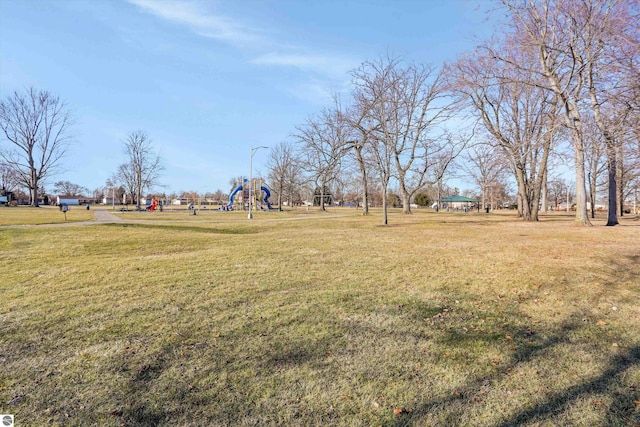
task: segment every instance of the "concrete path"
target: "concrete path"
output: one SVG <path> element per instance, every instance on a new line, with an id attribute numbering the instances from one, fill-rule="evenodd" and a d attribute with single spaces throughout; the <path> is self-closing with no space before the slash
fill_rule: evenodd
<path id="1" fill-rule="evenodd" d="M 84 226 L 100 224 L 119 223 L 151 223 L 156 224 L 160 223 L 156 220 L 125 219 L 111 213 L 110 209 L 94 209 L 93 212 L 95 219 L 85 221 L 39 224 L 8 225 L 5 227 L 57 227 Z M 331 218 L 335 218 L 349 216 L 344 214 L 331 214 L 327 215 L 314 215 L 284 218 L 268 218 L 254 219 L 254 221 L 290 221 L 310 219 Z M 175 219 L 170 222 L 192 222 L 189 220 L 177 220 Z M 232 222 L 242 222 L 247 220 L 236 219 Z M 228 222 L 217 220 L 211 222 Z"/>
<path id="2" fill-rule="evenodd" d="M 93 212 L 95 219 L 93 220 L 74 222 L 51 223 L 45 224 L 36 224 L 14 225 L 10 225 L 6 227 L 58 227 L 81 226 L 85 226 L 98 224 L 119 223 L 129 221 L 124 221 L 121 217 L 114 215 L 108 210 L 104 209 L 94 209 Z"/>
<path id="3" fill-rule="evenodd" d="M 109 211 L 104 209 L 95 209 L 94 211 L 95 221 L 85 221 L 91 223 L 113 223 L 122 222 L 123 220 L 121 217 L 114 215 Z"/>

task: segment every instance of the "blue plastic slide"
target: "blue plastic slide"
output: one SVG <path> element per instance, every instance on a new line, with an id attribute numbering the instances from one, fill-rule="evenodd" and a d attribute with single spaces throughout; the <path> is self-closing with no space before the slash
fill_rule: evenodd
<path id="1" fill-rule="evenodd" d="M 267 200 L 269 199 L 271 195 L 269 189 L 264 186 L 261 186 L 261 190 L 266 194 L 263 200 L 267 206 L 269 210 L 272 210 L 273 208 L 269 201 Z"/>
<path id="2" fill-rule="evenodd" d="M 229 201 L 227 205 L 231 207 L 233 204 L 233 200 L 236 194 L 243 189 L 243 185 L 242 184 L 240 185 L 234 189 L 229 198 Z"/>

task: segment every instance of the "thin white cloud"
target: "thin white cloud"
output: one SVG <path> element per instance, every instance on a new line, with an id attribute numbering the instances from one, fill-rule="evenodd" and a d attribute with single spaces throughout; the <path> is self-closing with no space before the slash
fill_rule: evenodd
<path id="1" fill-rule="evenodd" d="M 306 82 L 291 91 L 296 97 L 311 102 L 330 99 L 331 87 L 343 85 L 348 78 L 348 71 L 357 66 L 358 62 L 350 58 L 338 54 L 313 51 L 307 47 L 292 45 L 288 40 L 282 40 L 272 37 L 279 32 L 270 31 L 270 38 L 265 30 L 252 27 L 231 17 L 222 15 L 213 11 L 211 1 L 191 0 L 180 1 L 166 0 L 126 0 L 144 12 L 173 23 L 184 26 L 198 35 L 218 40 L 235 46 L 242 50 L 255 55 L 250 63 L 265 67 L 286 67 L 295 68 L 307 75 Z"/>
<path id="2" fill-rule="evenodd" d="M 206 8 L 204 4 L 196 2 L 161 0 L 127 0 L 132 4 L 136 5 L 143 11 L 156 16 L 162 19 L 186 26 L 195 33 L 205 37 L 216 39 L 234 44 L 239 44 L 243 45 L 265 43 L 264 38 L 257 29 L 246 26 L 228 17 L 216 14 Z"/>
<path id="3" fill-rule="evenodd" d="M 335 76 L 343 76 L 356 65 L 351 60 L 333 55 L 306 54 L 304 53 L 280 53 L 273 52 L 254 58 L 251 62 L 258 65 L 281 66 L 293 67 L 304 70 L 313 70 L 318 71 Z"/>
<path id="4" fill-rule="evenodd" d="M 307 81 L 288 88 L 287 91 L 293 96 L 308 103 L 320 106 L 325 105 L 332 100 L 333 94 L 328 87 L 326 82 L 321 82 L 315 79 L 311 79 Z"/>

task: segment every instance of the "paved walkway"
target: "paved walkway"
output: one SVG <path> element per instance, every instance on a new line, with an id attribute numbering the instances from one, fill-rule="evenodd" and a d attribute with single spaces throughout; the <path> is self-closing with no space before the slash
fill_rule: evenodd
<path id="1" fill-rule="evenodd" d="M 75 222 L 67 222 L 57 223 L 39 224 L 17 225 L 12 225 L 8 227 L 56 227 L 79 226 L 83 226 L 99 224 L 115 223 L 126 222 L 120 217 L 112 214 L 109 210 L 103 209 L 94 209 L 93 212 L 95 219 L 91 220 Z"/>
<path id="2" fill-rule="evenodd" d="M 91 223 L 111 223 L 122 222 L 123 220 L 122 218 L 113 214 L 109 211 L 104 209 L 95 209 L 94 211 L 95 221 L 85 221 Z"/>
<path id="3" fill-rule="evenodd" d="M 10 225 L 5 227 L 56 227 L 79 226 L 84 226 L 100 224 L 119 223 L 153 223 L 158 224 L 157 220 L 124 219 L 111 213 L 110 209 L 94 209 L 93 212 L 95 219 L 86 221 L 40 224 Z M 262 218 L 258 221 L 290 221 L 310 219 L 331 218 L 335 218 L 349 216 L 344 214 L 331 214 L 327 215 L 306 215 L 298 217 L 280 218 Z M 170 222 L 192 222 L 189 220 L 175 219 Z M 243 219 L 235 219 L 234 222 L 243 222 Z M 218 220 L 212 222 L 227 222 Z"/>

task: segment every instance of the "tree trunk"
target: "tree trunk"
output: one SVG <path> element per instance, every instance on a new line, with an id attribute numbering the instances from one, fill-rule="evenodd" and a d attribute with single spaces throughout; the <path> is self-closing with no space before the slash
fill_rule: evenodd
<path id="1" fill-rule="evenodd" d="M 36 207 L 40 206 L 39 205 L 38 202 L 38 196 L 37 187 L 35 187 L 30 189 L 31 206 Z"/>
<path id="2" fill-rule="evenodd" d="M 412 214 L 409 201 L 410 199 L 410 195 L 406 188 L 405 181 L 405 175 L 404 171 L 399 167 L 400 163 L 396 155 L 396 164 L 398 169 L 400 197 L 402 202 L 402 214 Z"/>
<path id="3" fill-rule="evenodd" d="M 590 196 L 591 206 L 591 219 L 595 218 L 595 211 L 596 197 L 597 181 L 597 177 L 595 173 L 590 173 L 588 177 L 589 179 Z"/>
<path id="4" fill-rule="evenodd" d="M 619 151 L 617 155 L 617 180 L 616 178 L 617 186 L 617 201 L 618 199 L 617 208 L 618 208 L 617 213 L 620 218 L 624 215 L 624 197 L 625 175 L 625 170 L 623 161 L 624 157 L 622 151 L 622 146 L 619 146 Z"/>
<path id="5" fill-rule="evenodd" d="M 617 212 L 618 206 L 617 199 L 618 201 L 617 180 L 617 160 L 615 147 L 611 141 L 607 141 L 607 158 L 608 180 L 609 185 L 608 188 L 608 215 L 607 226 L 614 226 L 618 224 Z"/>
<path id="6" fill-rule="evenodd" d="M 362 187 L 363 207 L 362 215 L 369 215 L 369 211 L 368 207 L 369 201 L 368 187 L 367 178 L 366 165 L 364 159 L 362 155 L 362 151 L 363 147 L 356 147 L 356 156 L 360 169 L 362 183 Z"/>
<path id="7" fill-rule="evenodd" d="M 482 191 L 482 195 L 481 199 L 482 205 L 482 209 L 484 210 L 486 206 L 486 185 L 483 184 L 481 189 Z"/>
<path id="8" fill-rule="evenodd" d="M 532 214 L 531 203 L 529 195 L 529 189 L 526 180 L 525 174 L 523 169 L 517 164 L 515 168 L 516 179 L 518 187 L 519 205 L 520 215 L 524 221 L 533 221 L 538 219 L 533 219 Z"/>
<path id="9" fill-rule="evenodd" d="M 387 209 L 388 211 L 387 190 L 387 184 L 383 184 L 382 193 L 382 197 L 383 217 L 383 224 L 386 225 L 388 224 L 388 214 Z"/>
<path id="10" fill-rule="evenodd" d="M 545 194 L 542 203 L 544 208 L 546 204 L 546 180 L 548 165 L 548 159 L 550 154 L 552 142 L 552 138 L 551 134 L 547 134 L 544 141 L 542 157 L 539 164 L 538 175 L 533 186 L 533 193 L 531 197 L 531 209 L 530 207 L 532 221 L 539 221 L 539 209 L 541 197 Z"/>
<path id="11" fill-rule="evenodd" d="M 542 185 L 541 192 L 541 211 L 544 213 L 548 212 L 547 188 L 548 169 L 549 168 L 545 168 Z"/>
<path id="12" fill-rule="evenodd" d="M 402 191 L 401 195 L 403 206 L 402 214 L 412 214 L 411 208 L 410 205 L 410 196 L 406 191 Z"/>
<path id="13" fill-rule="evenodd" d="M 579 147 L 574 144 L 574 154 L 576 174 L 576 212 L 575 223 L 578 225 L 583 225 L 590 226 L 591 224 L 588 217 L 586 203 L 585 167 L 585 161 L 584 150 L 581 143 Z M 582 142 L 581 137 L 579 142 Z"/>
<path id="14" fill-rule="evenodd" d="M 588 218 L 586 203 L 585 166 L 584 144 L 582 133 L 582 125 L 577 100 L 582 84 L 572 90 L 575 96 L 573 100 L 568 97 L 573 96 L 562 89 L 558 76 L 552 66 L 546 62 L 549 54 L 546 48 L 541 46 L 540 53 L 540 60 L 551 88 L 561 102 L 564 112 L 565 123 L 571 131 L 574 151 L 576 182 L 576 212 L 575 223 L 578 225 L 590 226 L 591 224 Z"/>

